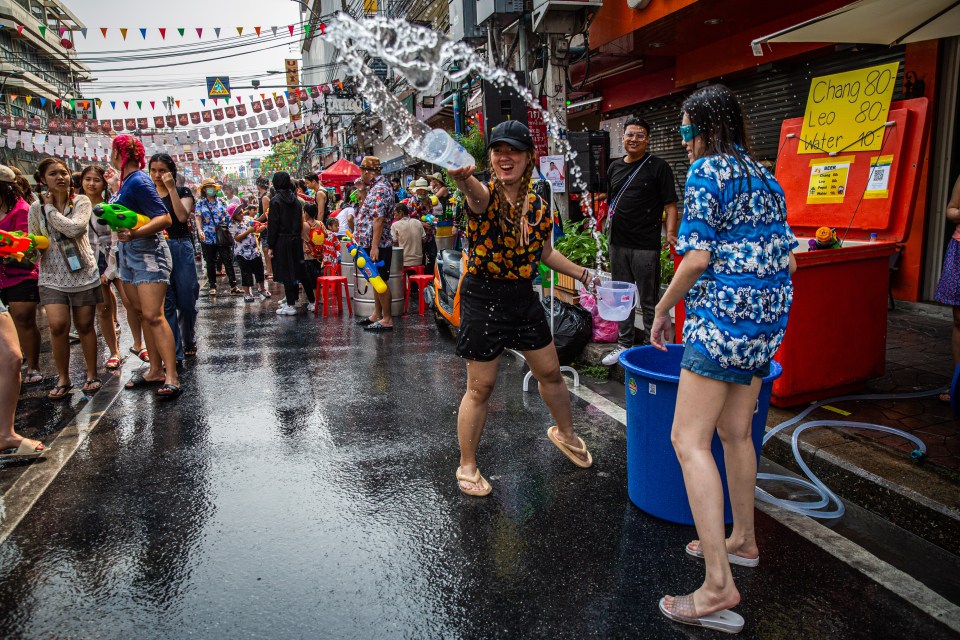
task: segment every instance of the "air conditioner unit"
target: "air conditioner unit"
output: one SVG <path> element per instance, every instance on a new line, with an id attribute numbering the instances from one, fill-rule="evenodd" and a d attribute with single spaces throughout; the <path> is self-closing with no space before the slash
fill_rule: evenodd
<path id="1" fill-rule="evenodd" d="M 505 24 L 504 19 L 511 16 L 515 17 L 520 15 L 524 10 L 524 0 L 477 0 L 477 23 L 481 25 L 496 15 L 498 22 Z"/>
<path id="2" fill-rule="evenodd" d="M 531 16 L 531 21 L 534 32 L 543 33 L 559 33 L 570 34 L 580 31 L 585 23 L 586 11 L 598 11 L 601 7 L 604 0 L 533 0 L 533 10 Z"/>
<path id="3" fill-rule="evenodd" d="M 449 7 L 450 35 L 451 39 L 464 41 L 470 43 L 483 43 L 486 39 L 486 29 L 478 24 L 477 16 L 478 6 L 477 0 L 451 0 Z"/>

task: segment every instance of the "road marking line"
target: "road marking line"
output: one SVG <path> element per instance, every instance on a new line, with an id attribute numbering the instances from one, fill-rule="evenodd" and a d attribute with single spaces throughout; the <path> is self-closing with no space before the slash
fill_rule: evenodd
<path id="1" fill-rule="evenodd" d="M 756 507 L 779 523 L 825 551 L 956 632 L 960 632 L 960 606 L 955 605 L 908 574 L 887 563 L 861 547 L 813 519 L 758 501 Z M 626 411 L 618 405 L 584 386 L 575 387 L 568 383 L 569 391 L 598 409 L 625 427 L 626 423 Z"/>
<path id="2" fill-rule="evenodd" d="M 105 383 L 49 445 L 50 449 L 41 459 L 31 463 L 29 468 L 24 471 L 5 494 L 0 497 L 0 545 L 2 545 L 41 497 L 79 447 L 86 439 L 119 395 L 122 388 L 120 381 L 123 375 L 117 375 Z"/>

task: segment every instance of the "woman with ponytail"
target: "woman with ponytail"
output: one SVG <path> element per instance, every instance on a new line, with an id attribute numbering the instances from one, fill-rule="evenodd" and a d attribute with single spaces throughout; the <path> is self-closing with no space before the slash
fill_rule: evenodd
<path id="1" fill-rule="evenodd" d="M 46 158 L 39 163 L 35 176 L 37 184 L 45 188 L 28 213 L 28 233 L 46 236 L 50 245 L 42 254 L 39 272 L 39 299 L 45 310 L 51 336 L 51 343 L 59 379 L 47 397 L 57 400 L 67 398 L 73 386 L 69 374 L 70 349 L 68 333 L 72 322 L 79 336 L 86 365 L 86 378 L 82 388 L 84 393 L 93 393 L 101 388 L 97 367 L 97 339 L 94 327 L 95 308 L 102 300 L 97 262 L 88 238 L 88 227 L 92 209 L 89 199 L 84 195 L 74 196 L 69 168 L 64 160 L 57 158 Z"/>
<path id="2" fill-rule="evenodd" d="M 118 257 L 119 273 L 129 300 L 134 310 L 140 317 L 145 340 L 150 357 L 148 370 L 144 373 L 138 370 L 125 385 L 127 389 L 149 386 L 160 386 L 156 391 L 157 398 L 170 399 L 178 397 L 181 392 L 177 371 L 174 336 L 164 314 L 164 302 L 171 272 L 171 253 L 161 232 L 171 225 L 171 218 L 150 176 L 143 170 L 146 164 L 144 147 L 137 138 L 126 134 L 115 137 L 112 146 L 111 165 L 120 172 L 119 192 L 110 201 L 150 218 L 150 222 L 135 230 L 121 229 L 116 233 L 120 246 Z"/>
<path id="3" fill-rule="evenodd" d="M 458 434 L 461 462 L 456 474 L 461 492 L 482 497 L 492 489 L 477 467 L 476 455 L 486 416 L 488 402 L 496 381 L 499 358 L 504 349 L 519 349 L 539 383 L 540 393 L 557 424 L 546 431 L 549 439 L 579 468 L 592 466 L 592 456 L 573 428 L 569 394 L 561 374 L 558 357 L 540 300 L 531 286 L 540 262 L 587 285 L 594 275 L 553 250 L 550 238 L 553 221 L 546 203 L 529 188 L 534 165 L 533 140 L 526 126 L 516 121 L 508 121 L 494 127 L 487 150 L 494 181 L 483 185 L 473 176 L 474 166 L 448 171 L 466 197 L 469 206 L 467 271 L 461 289 L 461 323 L 456 353 L 466 360 L 468 385 L 458 413 Z"/>

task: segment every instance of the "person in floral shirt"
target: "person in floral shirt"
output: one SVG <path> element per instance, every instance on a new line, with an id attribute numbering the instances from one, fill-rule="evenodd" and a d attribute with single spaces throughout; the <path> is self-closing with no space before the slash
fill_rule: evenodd
<path id="1" fill-rule="evenodd" d="M 389 282 L 392 254 L 392 237 L 390 231 L 393 207 L 396 203 L 395 193 L 386 178 L 380 174 L 381 166 L 379 158 L 372 156 L 365 156 L 360 164 L 362 181 L 367 190 L 367 195 L 355 216 L 355 240 L 358 246 L 364 248 L 374 262 L 383 261 L 382 266 L 378 266 L 379 273 L 385 282 Z M 367 331 L 389 331 L 393 329 L 393 321 L 391 313 L 391 294 L 389 289 L 383 293 L 375 293 L 375 307 L 372 315 L 359 321 Z"/>
<path id="2" fill-rule="evenodd" d="M 233 266 L 233 258 L 230 244 L 219 244 L 216 231 L 217 226 L 229 227 L 230 219 L 226 205 L 223 201 L 217 198 L 217 193 L 220 187 L 213 178 L 207 178 L 201 183 L 200 190 L 202 197 L 195 205 L 195 219 L 204 260 L 206 264 L 207 280 L 210 295 L 216 295 L 216 281 L 218 262 L 224 267 L 231 287 L 231 293 L 237 295 L 241 293 Z"/>
<path id="3" fill-rule="evenodd" d="M 252 287 L 255 279 L 262 300 L 271 297 L 264 284 L 264 267 L 258 234 L 255 230 L 253 219 L 244 217 L 242 207 L 232 203 L 226 209 L 231 218 L 229 228 L 230 234 L 234 241 L 234 251 L 241 275 L 241 283 L 244 289 L 244 302 L 254 302 Z"/>
<path id="4" fill-rule="evenodd" d="M 742 629 L 743 618 L 730 610 L 741 602 L 729 565 L 758 566 L 759 554 L 754 527 L 754 490 L 757 472 L 757 454 L 750 434 L 763 379 L 771 374 L 771 361 L 782 341 L 793 296 L 791 276 L 797 265 L 793 252 L 798 243 L 788 224 L 784 191 L 773 176 L 749 153 L 743 111 L 735 95 L 722 84 L 696 90 L 684 103 L 680 132 L 691 163 L 686 182 L 684 208 L 675 250 L 684 256 L 669 287 L 656 307 L 651 336 L 653 346 L 664 351 L 671 332 L 669 310 L 685 298 L 687 316 L 683 331 L 684 347 L 671 437 L 684 479 L 699 539 L 686 544 L 685 553 L 705 560 L 706 578 L 692 594 L 662 597 L 659 611 L 670 620 L 735 633 Z M 725 531 L 723 489 L 710 445 L 718 431 L 722 442 L 734 526 L 728 538 Z"/>

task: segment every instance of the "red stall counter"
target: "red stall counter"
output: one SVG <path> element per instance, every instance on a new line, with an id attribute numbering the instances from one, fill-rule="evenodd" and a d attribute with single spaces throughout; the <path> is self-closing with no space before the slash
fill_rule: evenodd
<path id="1" fill-rule="evenodd" d="M 788 222 L 801 243 L 796 253 L 798 269 L 793 277 L 794 299 L 784 340 L 775 358 L 783 367 L 783 375 L 773 384 L 773 405 L 786 407 L 861 390 L 868 380 L 881 376 L 885 370 L 888 289 L 891 259 L 899 244 L 907 239 L 913 212 L 923 150 L 928 101 L 924 98 L 891 103 L 888 125 L 876 134 L 884 136 L 880 150 L 833 154 L 799 153 L 802 118 L 783 121 L 776 175 L 786 194 Z M 808 241 L 822 225 L 836 229 L 837 236 L 845 239 L 841 248 L 809 251 Z M 676 308 L 677 341 L 682 340 L 683 303 Z"/>

